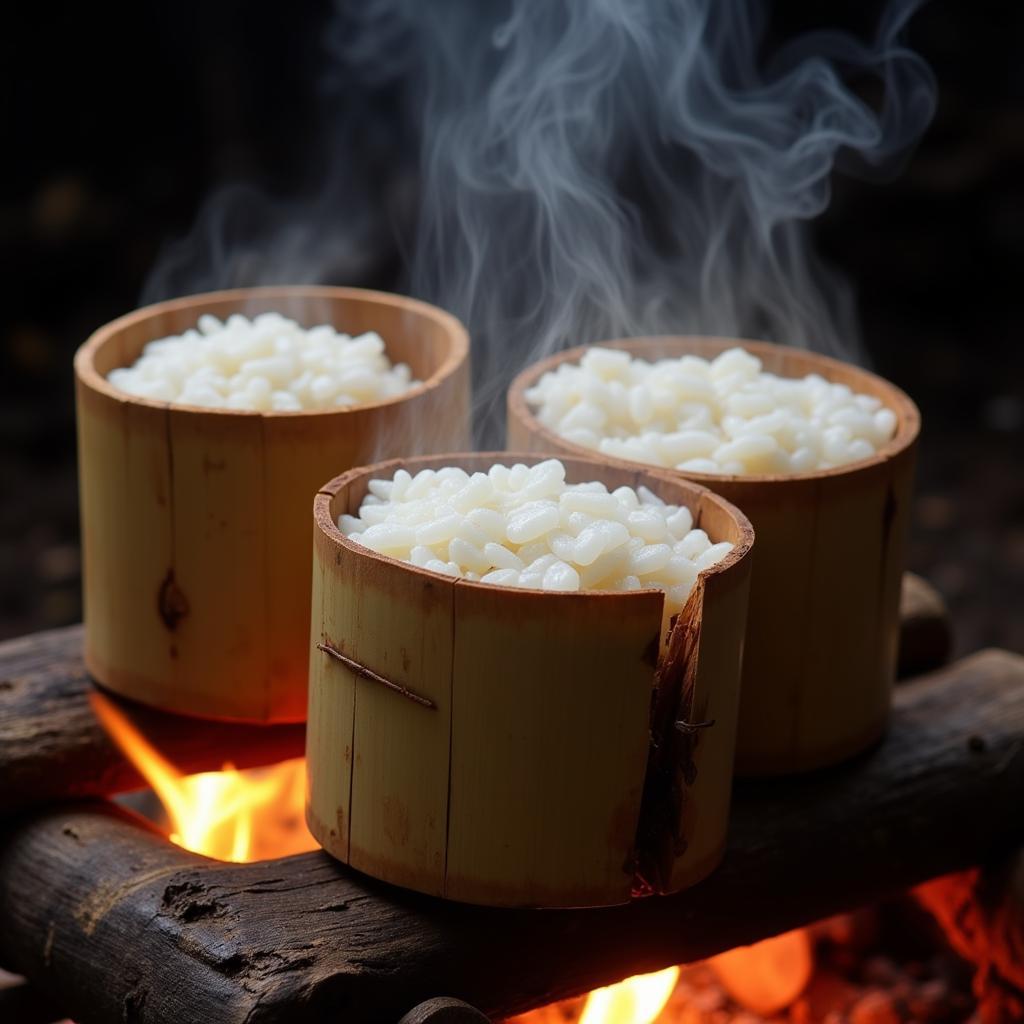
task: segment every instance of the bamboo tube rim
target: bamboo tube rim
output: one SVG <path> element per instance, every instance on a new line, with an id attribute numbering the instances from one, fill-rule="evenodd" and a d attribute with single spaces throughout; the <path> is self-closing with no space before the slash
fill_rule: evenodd
<path id="1" fill-rule="evenodd" d="M 379 562 L 399 566 L 404 570 L 456 585 L 493 592 L 496 585 L 449 576 L 375 551 L 351 540 L 341 532 L 330 508 L 338 491 L 357 482 L 378 477 L 390 479 L 401 467 L 414 474 L 417 470 L 451 465 L 463 468 L 466 461 L 489 465 L 500 462 L 510 465 L 518 462 L 533 465 L 550 458 L 592 466 L 597 474 L 608 466 L 599 459 L 556 453 L 490 451 L 486 452 L 462 452 L 393 459 L 349 470 L 326 483 L 315 496 L 313 510 L 315 524 L 326 536 L 350 550 Z M 737 536 L 732 549 L 723 559 L 700 571 L 694 586 L 694 592 L 712 578 L 725 572 L 748 555 L 755 541 L 755 531 L 746 515 L 731 502 L 701 484 L 653 467 L 644 466 L 636 473 L 650 478 L 653 483 L 661 482 L 691 492 L 695 508 L 694 527 L 698 526 L 700 508 L 705 504 L 715 507 L 726 514 L 734 524 Z M 569 593 L 559 592 L 560 597 L 631 599 L 641 596 L 649 597 L 651 590 L 621 591 L 583 589 Z M 553 592 L 535 588 L 516 587 L 507 589 L 542 597 L 550 596 Z"/>
<path id="2" fill-rule="evenodd" d="M 681 476 L 712 489 L 724 482 L 735 485 L 823 480 L 871 469 L 912 447 L 919 435 L 921 419 L 918 407 L 904 391 L 881 376 L 840 360 L 809 351 L 766 341 L 695 335 L 664 335 L 603 341 L 566 350 L 531 365 L 517 375 L 509 388 L 507 402 L 508 414 L 545 442 L 546 450 L 563 451 L 601 461 L 623 465 L 649 467 L 677 478 Z M 883 403 L 897 415 L 897 425 L 893 438 L 869 457 L 838 466 L 793 473 L 715 474 L 663 467 L 601 452 L 565 439 L 541 423 L 526 400 L 525 392 L 544 375 L 564 363 L 577 363 L 590 348 L 599 347 L 627 351 L 635 358 L 653 358 L 644 351 L 653 346 L 664 346 L 665 351 L 661 358 L 691 354 L 707 357 L 738 346 L 756 356 L 795 355 L 808 364 L 805 373 L 817 372 L 832 383 L 838 373 L 860 380 L 868 391 L 884 393 Z"/>
<path id="3" fill-rule="evenodd" d="M 117 401 L 129 402 L 159 410 L 171 409 L 176 413 L 218 414 L 271 419 L 319 416 L 340 416 L 380 409 L 406 401 L 432 390 L 458 370 L 469 355 L 469 337 L 466 328 L 456 317 L 440 308 L 417 299 L 386 292 L 352 287 L 300 285 L 241 288 L 193 294 L 149 305 L 132 311 L 101 326 L 79 347 L 74 359 L 75 374 L 85 385 Z M 95 367 L 95 356 L 111 339 L 140 323 L 184 310 L 195 309 L 197 317 L 205 304 L 236 301 L 240 306 L 252 299 L 275 299 L 290 300 L 349 300 L 378 305 L 403 308 L 407 312 L 431 321 L 438 325 L 450 342 L 450 351 L 430 376 L 400 394 L 382 400 L 329 409 L 275 410 L 262 411 L 203 406 L 152 399 L 130 394 L 114 386 Z"/>

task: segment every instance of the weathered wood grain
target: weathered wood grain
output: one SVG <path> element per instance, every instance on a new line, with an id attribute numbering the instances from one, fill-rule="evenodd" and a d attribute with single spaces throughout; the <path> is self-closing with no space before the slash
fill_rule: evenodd
<path id="1" fill-rule="evenodd" d="M 37 634 L 0 644 L 0 812 L 58 798 L 109 795 L 138 788 L 146 783 L 103 730 L 88 701 L 94 687 L 82 661 L 83 629 L 76 626 Z M 305 725 L 256 726 L 185 718 L 116 699 L 140 731 L 175 764 L 186 772 L 217 770 L 228 760 L 238 767 L 251 767 L 302 755 L 304 748 Z"/>

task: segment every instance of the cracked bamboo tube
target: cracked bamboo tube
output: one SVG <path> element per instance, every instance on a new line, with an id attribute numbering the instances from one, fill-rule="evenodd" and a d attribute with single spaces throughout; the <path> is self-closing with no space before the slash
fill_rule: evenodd
<path id="1" fill-rule="evenodd" d="M 187 297 L 138 310 L 97 330 L 75 358 L 86 631 L 85 661 L 94 678 L 116 693 L 168 710 L 205 717 L 264 722 L 300 721 L 305 717 L 308 656 L 310 564 L 309 503 L 324 479 L 342 468 L 401 453 L 439 451 L 466 444 L 469 430 L 468 337 L 456 319 L 430 305 L 398 296 L 347 288 L 291 287 L 238 290 Z M 422 383 L 396 399 L 335 411 L 258 413 L 201 408 L 137 398 L 112 387 L 105 378 L 111 369 L 132 363 L 147 342 L 192 328 L 201 314 L 257 313 L 276 310 L 308 327 L 327 322 L 353 335 L 372 329 L 381 333 L 393 362 L 407 362 Z"/>
<path id="2" fill-rule="evenodd" d="M 751 587 L 737 747 L 737 770 L 744 774 L 778 774 L 815 769 L 852 756 L 880 739 L 888 722 L 897 651 L 900 583 L 909 516 L 914 459 L 921 417 L 908 395 L 882 378 L 851 365 L 810 352 L 764 342 L 702 337 L 657 337 L 600 343 L 648 360 L 692 354 L 710 358 L 738 344 L 761 359 L 766 371 L 795 378 L 812 372 L 878 398 L 898 415 L 895 437 L 870 458 L 847 466 L 789 475 L 715 475 L 687 472 L 684 477 L 712 488 L 748 515 L 758 535 L 757 556 Z M 542 375 L 564 362 L 578 362 L 585 350 L 582 346 L 534 364 L 517 377 L 508 393 L 508 444 L 521 449 L 585 455 L 616 465 L 642 465 L 608 457 L 565 440 L 538 422 L 524 396 Z"/>
<path id="3" fill-rule="evenodd" d="M 430 894 L 471 903 L 506 906 L 584 906 L 626 902 L 637 887 L 671 892 L 701 879 L 715 867 L 723 851 L 729 806 L 740 661 L 753 535 L 743 514 L 704 488 L 662 474 L 565 458 L 569 481 L 601 480 L 610 487 L 645 484 L 670 503 L 686 504 L 711 535 L 736 545 L 723 561 L 703 571 L 672 632 L 671 656 L 658 661 L 664 595 L 660 591 L 555 593 L 459 581 L 371 551 L 340 534 L 337 516 L 358 511 L 371 478 L 452 464 L 476 472 L 498 461 L 536 463 L 541 457 L 504 453 L 478 453 L 398 460 L 345 473 L 328 483 L 316 497 L 309 712 L 307 821 L 328 853 L 372 876 Z M 714 722 L 682 746 L 673 741 L 676 720 Z M 685 762 L 649 762 L 653 728 L 658 749 L 685 753 Z M 642 805 L 654 800 L 660 813 L 642 815 Z"/>

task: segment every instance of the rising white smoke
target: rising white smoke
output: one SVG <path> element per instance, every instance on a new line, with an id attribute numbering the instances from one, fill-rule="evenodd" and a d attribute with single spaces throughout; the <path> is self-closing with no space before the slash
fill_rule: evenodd
<path id="1" fill-rule="evenodd" d="M 833 171 L 891 170 L 927 126 L 934 110 L 935 84 L 926 64 L 901 41 L 917 0 L 894 0 L 871 41 L 836 32 L 807 33 L 773 52 L 764 52 L 763 0 L 370 0 L 339 9 L 329 43 L 332 65 L 374 89 L 394 90 L 418 144 L 419 209 L 412 237 L 396 239 L 407 256 L 407 290 L 451 310 L 471 328 L 478 393 L 494 400 L 524 363 L 570 344 L 638 334 L 692 332 L 767 338 L 856 357 L 858 337 L 850 289 L 812 254 L 808 223 L 828 206 Z M 351 185 L 345 161 L 360 160 L 359 143 L 334 150 L 340 164 L 327 170 L 348 182 L 272 221 L 257 245 L 282 249 L 257 264 L 288 282 L 324 280 L 360 258 L 388 219 Z M 215 204 L 188 243 L 177 249 L 178 288 L 191 259 L 205 268 L 190 290 L 228 283 L 256 283 L 239 274 L 238 247 L 225 232 L 209 231 L 223 207 Z M 872 105 L 856 91 L 869 80 L 875 86 Z M 220 238 L 221 257 L 209 259 L 210 238 Z M 206 240 L 205 259 L 197 259 L 195 239 Z"/>

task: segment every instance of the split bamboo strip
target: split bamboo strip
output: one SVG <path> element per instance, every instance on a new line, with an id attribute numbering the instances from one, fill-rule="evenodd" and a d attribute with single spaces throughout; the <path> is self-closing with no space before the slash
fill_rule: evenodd
<path id="1" fill-rule="evenodd" d="M 301 721 L 306 713 L 310 577 L 309 502 L 324 479 L 342 468 L 401 453 L 440 451 L 466 444 L 469 428 L 468 337 L 459 322 L 441 310 L 407 298 L 355 289 L 319 287 L 247 289 L 188 297 L 139 310 L 100 328 L 76 355 L 82 530 L 85 565 L 86 664 L 97 679 L 115 692 L 164 709 L 206 717 L 265 722 Z M 209 409 L 147 400 L 123 393 L 105 380 L 110 369 L 131 364 L 148 341 L 185 331 L 204 313 L 253 315 L 273 309 L 309 327 L 328 322 L 353 335 L 374 329 L 384 338 L 391 361 L 408 363 L 422 384 L 388 401 L 332 411 L 263 413 Z"/>
<path id="2" fill-rule="evenodd" d="M 349 472 L 333 480 L 317 496 L 308 747 L 309 827 L 329 853 L 376 877 L 448 899 L 501 906 L 581 906 L 626 902 L 651 855 L 637 845 L 651 737 L 654 688 L 672 673 L 657 672 L 664 595 L 657 591 L 552 593 L 456 580 L 370 551 L 339 533 L 337 516 L 358 511 L 370 479 L 454 464 L 473 472 L 499 461 L 537 463 L 541 458 L 507 453 L 477 453 L 399 460 Z M 667 502 L 689 506 L 696 522 L 736 547 L 723 561 L 704 571 L 673 633 L 690 630 L 700 636 L 693 689 L 658 694 L 672 731 L 677 718 L 689 719 L 693 695 L 716 720 L 688 750 L 687 785 L 660 797 L 677 805 L 660 823 L 676 831 L 654 856 L 666 891 L 690 884 L 711 871 L 722 853 L 727 822 L 752 531 L 742 514 L 704 488 L 661 474 L 567 458 L 570 481 L 602 480 L 608 487 L 648 485 Z"/>
<path id="3" fill-rule="evenodd" d="M 770 343 L 695 337 L 658 337 L 601 343 L 647 360 L 693 354 L 708 358 L 738 344 L 761 359 L 766 371 L 793 378 L 814 373 L 880 399 L 898 415 L 895 437 L 870 458 L 848 466 L 790 475 L 715 475 L 686 472 L 685 477 L 707 486 L 739 507 L 751 520 L 758 537 L 756 565 L 751 586 L 737 749 L 737 770 L 746 774 L 775 774 L 812 769 L 843 760 L 879 740 L 888 720 L 897 653 L 899 593 L 910 504 L 914 456 L 921 418 L 910 397 L 882 378 L 834 359 Z M 508 394 L 508 442 L 511 447 L 591 456 L 622 465 L 640 465 L 607 457 L 567 441 L 539 423 L 526 402 L 525 392 L 544 374 L 564 362 L 578 362 L 586 348 L 576 348 L 531 366 L 515 380 Z"/>

